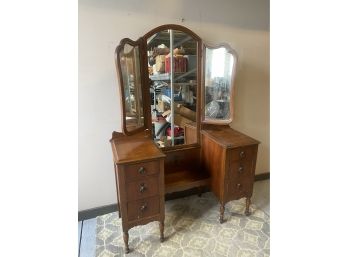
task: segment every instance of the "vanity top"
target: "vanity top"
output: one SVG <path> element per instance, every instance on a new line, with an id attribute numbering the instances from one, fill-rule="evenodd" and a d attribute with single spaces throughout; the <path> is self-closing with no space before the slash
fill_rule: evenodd
<path id="1" fill-rule="evenodd" d="M 226 148 L 235 148 L 244 146 L 249 145 L 259 144 L 260 142 L 244 134 L 233 129 L 228 126 L 223 126 L 205 125 L 204 129 L 201 132 L 209 137 L 217 143 Z"/>
<path id="2" fill-rule="evenodd" d="M 140 135 L 135 135 L 133 136 L 129 136 L 126 138 L 122 137 L 116 138 L 111 139 L 112 147 L 114 155 L 115 160 L 117 164 L 130 163 L 141 162 L 139 161 L 150 160 L 159 158 L 163 158 L 166 156 L 161 151 L 156 145 L 151 138 Z"/>

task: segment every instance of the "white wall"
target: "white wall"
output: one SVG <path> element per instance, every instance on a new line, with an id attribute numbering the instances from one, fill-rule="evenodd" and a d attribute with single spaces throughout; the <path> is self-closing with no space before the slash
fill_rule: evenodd
<path id="1" fill-rule="evenodd" d="M 83 210 L 109 204 L 116 203 L 115 186 L 111 148 L 108 141 L 113 130 L 121 130 L 118 86 L 114 61 L 114 51 L 120 40 L 125 37 L 135 40 L 153 28 L 163 24 L 171 23 L 180 24 L 192 30 L 208 43 L 228 42 L 238 53 L 240 61 L 236 81 L 236 89 L 235 118 L 231 126 L 254 137 L 262 142 L 259 151 L 256 173 L 269 172 L 269 0 L 217 0 L 213 1 L 205 0 L 148 1 L 142 0 L 79 0 L 79 129 L 79 210 Z"/>

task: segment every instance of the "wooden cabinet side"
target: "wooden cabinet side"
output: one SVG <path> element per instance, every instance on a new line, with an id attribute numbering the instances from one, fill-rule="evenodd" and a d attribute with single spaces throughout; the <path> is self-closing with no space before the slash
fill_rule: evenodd
<path id="1" fill-rule="evenodd" d="M 212 191 L 221 202 L 224 194 L 224 180 L 226 165 L 226 149 L 221 146 L 214 141 L 209 138 L 210 137 L 202 133 L 202 154 L 201 158 L 202 164 L 204 168 L 209 173 L 211 177 L 211 181 L 210 185 Z"/>

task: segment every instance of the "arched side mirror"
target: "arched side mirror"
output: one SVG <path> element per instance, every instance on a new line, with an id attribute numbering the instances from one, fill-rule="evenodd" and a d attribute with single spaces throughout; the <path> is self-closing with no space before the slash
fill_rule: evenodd
<path id="1" fill-rule="evenodd" d="M 142 76 L 143 70 L 143 62 L 141 56 L 142 42 L 140 38 L 138 41 L 133 41 L 129 39 L 123 39 L 116 49 L 116 63 L 120 85 L 120 89 L 122 113 L 122 126 L 124 134 L 129 135 L 145 130 L 146 120 L 144 113 L 144 85 Z"/>
<path id="2" fill-rule="evenodd" d="M 234 80 L 236 71 L 237 55 L 235 51 L 227 44 L 222 44 L 215 46 L 211 46 L 205 45 L 203 50 L 204 64 L 203 88 L 202 111 L 202 122 L 208 124 L 217 124 L 226 125 L 232 122 L 233 118 L 233 109 L 234 101 L 233 97 L 234 89 Z"/>

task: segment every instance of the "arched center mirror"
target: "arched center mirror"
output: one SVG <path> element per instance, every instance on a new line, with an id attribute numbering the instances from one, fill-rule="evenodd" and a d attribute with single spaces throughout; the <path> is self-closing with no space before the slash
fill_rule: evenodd
<path id="1" fill-rule="evenodd" d="M 180 146 L 198 143 L 198 138 L 199 129 L 197 129 L 200 119 L 199 115 L 200 77 L 200 64 L 201 42 L 198 36 L 189 31 L 184 31 L 174 26 L 162 27 L 150 32 L 143 37 L 146 43 L 148 76 L 148 81 L 151 99 L 151 121 L 153 129 L 153 138 L 156 144 L 161 148 Z"/>

